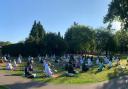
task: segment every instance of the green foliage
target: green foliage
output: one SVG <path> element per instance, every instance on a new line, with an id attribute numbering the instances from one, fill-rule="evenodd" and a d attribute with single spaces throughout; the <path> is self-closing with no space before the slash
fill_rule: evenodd
<path id="1" fill-rule="evenodd" d="M 115 51 L 116 47 L 115 41 L 114 38 L 114 34 L 111 34 L 113 33 L 105 28 L 100 28 L 96 30 L 96 47 L 97 51 L 101 52 L 106 51 L 107 54 L 107 52 L 111 52 Z"/>
<path id="2" fill-rule="evenodd" d="M 42 41 L 45 35 L 45 31 L 43 27 L 40 22 L 36 23 L 36 20 L 33 25 L 32 29 L 29 35 L 29 36 L 26 41 L 28 43 L 30 42 L 34 42 L 38 43 Z"/>
<path id="3" fill-rule="evenodd" d="M 93 43 L 94 36 L 94 32 L 91 28 L 81 25 L 75 24 L 69 28 L 65 34 L 65 39 L 69 47 L 67 48 L 69 48 L 68 51 L 71 52 L 76 53 L 74 52 L 89 50 L 94 46 Z M 93 45 L 90 45 L 91 44 Z"/>
<path id="4" fill-rule="evenodd" d="M 128 12 L 127 14 L 128 10 L 128 0 L 112 0 L 110 4 L 109 5 L 108 12 L 104 19 L 104 21 L 105 23 L 110 22 L 109 26 L 111 26 L 111 22 L 114 20 L 118 20 L 118 21 L 122 22 L 122 28 L 127 29 L 128 25 Z"/>
<path id="5" fill-rule="evenodd" d="M 3 46 L 11 44 L 11 42 L 7 41 L 6 42 L 0 41 L 0 46 Z"/>
<path id="6" fill-rule="evenodd" d="M 58 35 L 54 33 L 47 33 L 47 34 L 44 39 L 45 49 L 46 47 L 46 53 L 51 55 L 55 54 L 56 55 L 61 55 L 66 51 L 67 47 L 67 45 L 63 38 L 59 35 L 61 34 Z"/>
<path id="7" fill-rule="evenodd" d="M 5 46 L 3 46 L 2 51 L 3 54 L 7 54 L 8 53 L 13 56 L 18 56 L 20 54 L 24 56 L 38 56 L 40 53 L 40 55 L 44 55 L 49 54 L 47 55 L 52 55 L 54 54 L 59 56 L 63 54 L 67 49 L 67 45 L 63 38 L 62 39 L 61 35 L 59 31 L 58 34 L 52 33 L 48 33 L 46 34 L 44 29 L 40 22 L 36 23 L 36 21 L 35 21 L 31 31 L 28 38 L 25 42 L 21 41 L 23 42 L 17 42 L 19 43 L 12 44 Z"/>
<path id="8" fill-rule="evenodd" d="M 40 23 L 41 22 L 36 23 L 36 21 L 35 21 L 31 31 L 28 38 L 24 43 L 24 41 L 16 43 L 17 44 L 11 44 L 8 42 L 4 42 L 6 43 L 0 42 L 0 43 L 3 47 L 2 48 L 2 53 L 4 54 L 8 53 L 12 55 L 13 56 L 17 56 L 20 54 L 24 56 L 31 56 L 44 55 L 48 54 L 49 55 L 54 55 L 54 54 L 59 56 L 64 54 L 65 53 L 69 53 L 88 52 L 94 52 L 99 53 L 106 52 L 106 54 L 109 53 L 116 52 L 121 51 L 119 52 L 124 52 L 128 51 L 128 32 L 124 30 L 116 32 L 115 35 L 112 31 L 105 28 L 101 28 L 93 30 L 92 28 L 82 25 L 77 24 L 79 23 L 74 23 L 66 32 L 64 38 L 61 35 L 59 31 L 56 35 L 56 33 L 46 33 L 43 27 Z"/>
<path id="9" fill-rule="evenodd" d="M 117 46 L 118 49 L 116 50 L 123 52 L 124 52 L 128 51 L 128 31 L 122 30 L 117 32 L 116 31 L 115 38 L 115 39 Z"/>

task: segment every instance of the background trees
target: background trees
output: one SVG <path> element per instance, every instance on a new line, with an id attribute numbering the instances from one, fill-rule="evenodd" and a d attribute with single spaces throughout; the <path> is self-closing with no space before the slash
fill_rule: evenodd
<path id="1" fill-rule="evenodd" d="M 54 55 L 52 54 L 58 55 L 62 55 L 67 49 L 67 45 L 63 38 L 62 38 L 59 33 L 58 35 L 54 33 L 47 33 L 47 34 L 44 39 L 44 47 L 46 48 L 45 51 L 47 54 Z"/>
<path id="2" fill-rule="evenodd" d="M 53 32 L 46 33 L 41 23 L 35 21 L 33 25 L 29 35 L 27 39 L 24 41 L 13 44 L 11 44 L 8 42 L 0 42 L 0 46 L 4 46 L 2 48 L 2 53 L 4 54 L 8 54 L 8 53 L 13 56 L 17 56 L 20 54 L 24 56 L 33 56 L 44 55 L 45 57 L 46 53 L 48 55 L 54 55 L 54 54 L 58 56 L 62 55 L 65 53 L 78 53 L 91 52 L 95 52 L 99 54 L 103 53 L 104 51 L 106 54 L 110 54 L 114 52 L 127 52 L 128 50 L 128 33 L 126 30 L 122 30 L 115 33 L 113 33 L 110 29 L 102 28 L 94 29 L 87 26 L 81 25 L 77 23 L 74 24 L 70 27 L 69 27 L 65 33 L 64 38 L 61 36 L 60 32 L 56 33 L 51 33 Z"/>
<path id="3" fill-rule="evenodd" d="M 122 28 L 126 30 L 127 30 L 128 24 L 128 0 L 112 0 L 110 4 L 109 5 L 108 12 L 106 16 L 104 17 L 104 21 L 105 23 L 109 22 L 109 27 L 113 21 L 116 20 L 121 22 L 122 24 Z"/>
<path id="4" fill-rule="evenodd" d="M 109 30 L 105 28 L 100 28 L 96 30 L 96 46 L 97 52 L 101 53 L 101 52 L 105 51 L 106 53 L 107 54 L 115 51 L 116 49 L 116 44 L 114 38 L 114 34 Z"/>
<path id="5" fill-rule="evenodd" d="M 115 40 L 117 45 L 117 50 L 122 53 L 127 52 L 128 50 L 128 31 L 123 30 L 119 30 L 121 31 L 116 32 L 115 36 Z"/>
<path id="6" fill-rule="evenodd" d="M 45 35 L 46 34 L 44 29 L 40 22 L 37 23 L 35 20 L 34 23 L 30 32 L 29 36 L 26 40 L 25 42 L 28 43 L 34 42 L 38 44 L 39 43 L 42 41 Z"/>
<path id="7" fill-rule="evenodd" d="M 21 42 L 13 44 L 5 45 L 6 46 L 2 45 L 0 46 L 3 46 L 2 51 L 3 54 L 8 54 L 8 53 L 13 56 L 18 56 L 20 54 L 24 56 L 31 56 L 46 55 L 46 54 L 50 55 L 54 55 L 54 54 L 59 56 L 63 54 L 67 49 L 67 45 L 63 38 L 62 37 L 59 31 L 58 34 L 54 33 L 46 33 L 41 23 L 40 22 L 36 22 L 36 20 L 33 25 L 28 38 L 23 42 Z"/>
<path id="8" fill-rule="evenodd" d="M 93 50 L 94 49 L 94 45 L 93 41 L 94 37 L 94 32 L 91 28 L 81 25 L 75 24 L 73 25 L 69 28 L 65 34 L 65 41 L 67 42 L 68 46 L 68 52 L 75 53 L 81 51 Z"/>

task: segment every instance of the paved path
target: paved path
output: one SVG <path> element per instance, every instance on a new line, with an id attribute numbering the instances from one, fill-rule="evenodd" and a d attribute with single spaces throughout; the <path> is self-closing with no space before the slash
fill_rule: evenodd
<path id="1" fill-rule="evenodd" d="M 5 74 L 2 74 L 0 71 L 0 85 L 5 85 L 11 89 L 128 89 L 128 76 L 121 77 L 116 79 L 113 79 L 113 80 L 100 83 L 90 84 L 83 84 L 75 85 L 77 84 L 70 85 L 66 84 L 68 85 L 59 84 L 61 85 L 50 84 L 46 84 L 38 82 L 32 81 L 31 79 L 27 79 L 19 76 L 13 76 Z"/>

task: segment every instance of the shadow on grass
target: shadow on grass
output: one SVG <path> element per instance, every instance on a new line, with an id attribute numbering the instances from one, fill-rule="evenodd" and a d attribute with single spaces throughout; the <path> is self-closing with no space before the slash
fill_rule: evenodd
<path id="1" fill-rule="evenodd" d="M 128 89 L 128 75 L 127 77 L 128 73 L 128 70 L 124 68 L 115 68 L 113 73 L 109 73 L 108 76 L 109 80 L 105 83 L 104 83 L 102 87 L 97 87 L 97 89 Z"/>

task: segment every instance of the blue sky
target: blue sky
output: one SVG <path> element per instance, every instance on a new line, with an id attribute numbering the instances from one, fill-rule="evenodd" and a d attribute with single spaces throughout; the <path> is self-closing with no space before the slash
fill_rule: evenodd
<path id="1" fill-rule="evenodd" d="M 107 13 L 108 5 L 109 4 L 111 0 L 0 0 L 0 41 L 7 41 L 16 42 L 24 40 L 27 36 L 28 37 L 30 31 L 34 20 L 41 21 L 46 32 L 56 32 L 60 31 L 62 35 L 63 34 L 64 34 L 67 29 L 72 25 L 74 21 L 79 22 L 77 23 L 81 24 L 93 27 L 93 28 L 97 28 L 103 26 L 103 16 Z"/>

